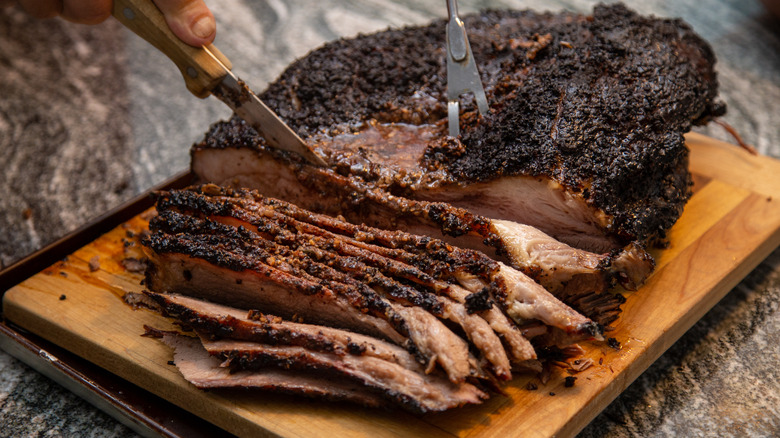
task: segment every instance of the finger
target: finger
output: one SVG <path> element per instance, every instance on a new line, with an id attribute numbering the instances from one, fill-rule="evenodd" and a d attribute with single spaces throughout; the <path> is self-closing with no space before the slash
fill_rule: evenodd
<path id="1" fill-rule="evenodd" d="M 63 7 L 62 0 L 19 0 L 19 3 L 26 12 L 33 17 L 38 18 L 51 18 L 59 15 Z"/>
<path id="2" fill-rule="evenodd" d="M 216 23 L 211 11 L 202 0 L 155 0 L 155 2 L 165 16 L 167 22 L 173 33 L 186 43 L 197 47 L 209 44 L 213 42 L 216 32 Z"/>
<path id="3" fill-rule="evenodd" d="M 64 0 L 61 16 L 67 20 L 74 22 L 85 24 L 96 24 L 102 22 L 110 16 L 111 12 L 111 1 L 107 0 Z"/>

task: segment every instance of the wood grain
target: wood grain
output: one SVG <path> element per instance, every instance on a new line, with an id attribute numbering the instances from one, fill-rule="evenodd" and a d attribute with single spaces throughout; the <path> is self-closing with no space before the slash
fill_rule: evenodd
<path id="1" fill-rule="evenodd" d="M 166 329 L 171 324 L 164 318 L 143 310 L 133 310 L 120 299 L 125 292 L 142 290 L 140 274 L 127 271 L 121 262 L 137 252 L 133 237 L 146 226 L 142 214 L 7 292 L 4 299 L 5 316 L 15 323 L 58 344 L 128 380 L 238 435 L 315 436 L 444 436 L 495 437 L 518 436 L 542 437 L 575 435 L 771 251 L 780 244 L 780 163 L 774 160 L 750 155 L 736 147 L 693 134 L 689 139 L 692 169 L 697 175 L 696 191 L 681 218 L 671 231 L 669 248 L 654 251 L 659 266 L 644 288 L 627 296 L 624 314 L 611 334 L 622 343 L 619 351 L 597 343 L 586 344 L 586 356 L 598 364 L 577 375 L 576 386 L 565 389 L 562 379 L 569 374 L 561 368 L 545 386 L 532 376 L 517 376 L 506 388 L 506 396 L 496 395 L 484 404 L 425 416 L 415 416 L 398 411 L 383 411 L 256 392 L 206 392 L 193 389 L 170 364 L 172 352 L 156 340 L 140 336 L 144 324 Z M 540 387 L 535 391 L 524 389 L 531 380 Z"/>

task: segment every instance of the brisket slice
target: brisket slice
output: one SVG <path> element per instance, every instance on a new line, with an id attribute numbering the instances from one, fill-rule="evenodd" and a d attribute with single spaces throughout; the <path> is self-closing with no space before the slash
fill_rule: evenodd
<path id="1" fill-rule="evenodd" d="M 341 379 L 358 383 L 377 391 L 389 400 L 407 409 L 420 413 L 445 410 L 467 404 L 479 403 L 488 395 L 469 383 L 454 383 L 439 374 L 427 374 L 415 372 L 395 363 L 389 362 L 370 356 L 342 355 L 310 350 L 296 346 L 269 345 L 228 339 L 212 340 L 201 338 L 203 345 L 210 354 L 224 361 L 222 365 L 235 370 L 262 370 L 269 367 L 320 373 Z"/>
<path id="2" fill-rule="evenodd" d="M 213 361 L 199 364 L 210 381 L 204 381 L 204 375 L 194 376 L 190 370 L 198 365 L 191 360 L 181 363 L 176 357 L 175 362 L 187 379 L 200 387 L 220 387 L 249 386 L 247 382 L 262 380 L 266 374 L 276 376 L 275 368 L 285 369 L 284 375 L 299 374 L 305 379 L 312 379 L 318 375 L 334 377 L 343 384 L 332 386 L 351 388 L 353 384 L 363 388 L 366 395 L 381 394 L 382 398 L 416 412 L 439 411 L 469 403 L 479 403 L 487 395 L 469 383 L 453 383 L 440 373 L 426 374 L 424 369 L 404 350 L 383 341 L 328 327 L 296 323 L 267 315 L 256 315 L 257 319 L 247 319 L 240 310 L 182 296 L 146 293 L 158 306 L 157 310 L 174 318 L 184 326 L 193 329 L 200 335 L 202 345 L 211 355 L 221 359 L 223 371 L 231 370 L 238 375 L 233 381 L 214 369 Z M 150 329 L 147 334 L 169 336 L 170 334 Z M 316 392 L 312 395 L 329 395 Z M 297 376 L 292 382 L 299 382 Z"/>
<path id="3" fill-rule="evenodd" d="M 352 301 L 312 282 L 290 275 L 229 251 L 186 236 L 154 235 L 147 242 L 150 248 L 150 265 L 146 273 L 146 286 L 153 290 L 184 294 L 246 308 L 268 309 L 272 308 L 289 318 L 318 319 L 325 323 L 349 328 L 401 343 L 406 339 L 402 325 L 392 325 L 399 319 L 386 319 L 370 313 L 374 309 L 360 300 Z M 389 306 L 385 306 L 388 314 L 393 313 Z"/>
<path id="4" fill-rule="evenodd" d="M 365 268 L 359 259 L 353 257 L 345 259 L 327 250 L 327 246 L 335 244 L 335 239 L 322 243 L 325 249 L 310 247 L 312 236 L 287 236 L 289 243 L 299 242 L 304 244 L 293 251 L 244 228 L 237 229 L 228 225 L 211 222 L 165 210 L 166 206 L 178 205 L 181 209 L 188 203 L 179 199 L 178 203 L 173 198 L 187 197 L 183 194 L 162 200 L 158 205 L 162 212 L 151 224 L 152 230 L 163 230 L 180 239 L 184 238 L 182 231 L 187 232 L 188 239 L 206 240 L 209 245 L 222 245 L 222 249 L 240 247 L 253 257 L 275 265 L 279 269 L 301 277 L 313 283 L 317 282 L 331 290 L 347 294 L 357 290 L 383 304 L 387 303 L 368 285 L 386 292 L 390 299 L 395 299 L 403 303 L 387 304 L 395 319 L 401 321 L 415 351 L 420 353 L 432 365 L 435 360 L 442 365 L 454 381 L 459 381 L 470 375 L 480 375 L 479 365 L 469 357 L 467 344 L 428 312 L 434 311 L 441 316 L 460 324 L 477 346 L 481 347 L 498 376 L 503 379 L 511 378 L 509 363 L 500 341 L 484 322 L 460 309 L 457 303 L 448 302 L 440 303 L 435 296 L 425 297 L 416 289 L 383 277 L 380 271 Z M 284 236 L 277 223 L 263 222 L 274 229 L 265 229 L 266 237 L 284 241 Z M 322 264 L 310 256 L 323 251 L 339 270 Z M 211 211 L 222 208 L 202 196 L 199 200 L 202 208 Z M 330 321 L 328 315 L 309 315 L 305 317 L 311 321 Z M 160 248 L 154 235 L 150 242 L 155 251 Z M 353 272 L 358 278 L 349 277 L 340 271 Z M 410 302 L 423 308 L 404 306 Z M 223 297 L 218 300 L 225 303 L 231 297 Z M 255 219 L 261 220 L 263 215 L 255 215 Z M 297 316 L 304 316 L 302 311 Z M 446 305 L 446 313 L 442 309 Z"/>
<path id="5" fill-rule="evenodd" d="M 450 285 L 447 292 L 453 299 L 466 304 L 469 312 L 479 314 L 501 338 L 506 345 L 506 350 L 512 362 L 517 366 L 524 365 L 527 361 L 536 359 L 537 357 L 532 345 L 522 334 L 515 324 L 496 306 L 491 303 L 492 298 L 487 287 L 471 293 L 460 285 Z"/>
<path id="6" fill-rule="evenodd" d="M 342 355 L 347 354 L 372 356 L 389 362 L 393 362 L 413 371 L 423 372 L 423 368 L 409 352 L 398 346 L 376 338 L 326 326 L 298 323 L 252 310 L 247 311 L 181 295 L 169 294 L 161 294 L 145 291 L 145 295 L 152 299 L 155 310 L 175 319 L 184 326 L 196 330 L 201 334 L 214 339 L 226 338 L 275 345 L 299 346 L 314 351 L 320 351 Z"/>
<path id="7" fill-rule="evenodd" d="M 486 290 L 492 289 L 497 292 L 488 299 L 493 299 L 501 306 L 503 311 L 517 323 L 522 326 L 534 321 L 539 321 L 547 326 L 558 330 L 572 342 L 593 337 L 601 340 L 604 328 L 555 299 L 550 299 L 551 295 L 540 285 L 520 272 L 505 265 L 501 264 L 499 270 L 492 278 L 492 283 L 488 283 L 482 278 L 466 272 L 461 272 L 458 276 L 458 280 L 461 285 L 475 295 L 484 294 Z"/>
<path id="8" fill-rule="evenodd" d="M 724 113 L 725 107 L 718 102 L 713 50 L 681 20 L 643 17 L 619 4 L 596 6 L 592 15 L 535 13 L 530 11 L 490 11 L 463 17 L 492 111 L 479 118 L 472 101 L 464 101 L 459 139 L 446 138 L 445 58 L 441 41 L 443 21 L 331 42 L 293 63 L 261 96 L 280 116 L 326 156 L 333 170 L 385 191 L 410 198 L 448 202 L 487 217 L 527 223 L 572 246 L 603 253 L 634 241 L 661 238 L 679 216 L 691 190 L 683 135 L 692 126 Z M 206 181 L 227 183 L 261 170 L 231 161 L 236 149 L 264 150 L 264 141 L 236 118 L 215 125 L 193 152 L 193 170 Z M 226 153 L 207 156 L 199 153 L 209 149 Z"/>
<path id="9" fill-rule="evenodd" d="M 504 220 L 493 220 L 489 223 L 501 242 L 501 249 L 507 253 L 511 264 L 530 276 L 550 291 L 556 294 L 565 290 L 576 293 L 603 292 L 613 287 L 616 281 L 628 290 L 637 290 L 645 281 L 655 267 L 654 260 L 639 242 L 634 242 L 621 249 L 604 254 L 598 254 L 574 248 L 555 239 L 536 228 L 526 225 Z"/>
<path id="10" fill-rule="evenodd" d="M 142 239 L 150 258 L 145 283 L 152 291 L 130 301 L 151 303 L 152 308 L 176 319 L 185 328 L 195 330 L 208 353 L 222 360 L 221 366 L 242 374 L 281 368 L 316 377 L 325 376 L 357 384 L 390 402 L 416 412 L 438 411 L 481 401 L 487 397 L 474 383 L 494 385 L 494 378 L 509 380 L 512 369 L 539 369 L 538 352 L 566 348 L 580 339 L 601 338 L 601 327 L 556 299 L 528 276 L 477 251 L 459 248 L 431 237 L 374 228 L 307 211 L 285 201 L 264 197 L 255 191 L 228 189 L 211 184 L 157 193 L 157 214 L 149 221 L 150 233 Z M 522 334 L 533 333 L 534 345 Z"/>
<path id="11" fill-rule="evenodd" d="M 371 407 L 387 406 L 388 402 L 378 394 L 366 390 L 363 386 L 354 383 L 331 379 L 326 376 L 319 376 L 289 370 L 269 368 L 261 371 L 233 371 L 220 365 L 220 361 L 206 352 L 198 338 L 167 333 L 162 336 L 162 341 L 174 350 L 174 363 L 185 379 L 200 389 L 219 389 L 235 388 L 258 389 L 288 394 L 299 395 L 329 400 L 348 401 Z"/>
<path id="12" fill-rule="evenodd" d="M 398 229 L 443 239 L 458 246 L 476 249 L 504 259 L 538 280 L 545 280 L 545 286 L 557 289 L 576 275 L 580 277 L 587 276 L 592 286 L 591 291 L 604 292 L 618 280 L 627 290 L 635 290 L 642 285 L 653 268 L 652 259 L 637 242 L 619 250 L 614 250 L 604 254 L 597 254 L 571 247 L 554 239 L 535 228 L 512 221 L 491 219 L 445 203 L 415 200 L 393 195 L 353 177 L 340 175 L 332 169 L 314 167 L 306 164 L 287 162 L 274 151 L 239 149 L 204 149 L 193 151 L 193 166 L 202 177 L 210 181 L 225 182 L 229 186 L 256 188 L 266 196 L 282 199 L 310 210 L 333 215 L 342 215 L 351 221 L 385 229 Z M 633 263 L 620 263 L 621 259 L 636 259 Z M 556 255 L 551 255 L 548 247 L 555 246 Z M 246 168 L 255 168 L 258 172 L 247 173 Z M 514 248 L 519 245 L 524 247 L 519 251 Z"/>

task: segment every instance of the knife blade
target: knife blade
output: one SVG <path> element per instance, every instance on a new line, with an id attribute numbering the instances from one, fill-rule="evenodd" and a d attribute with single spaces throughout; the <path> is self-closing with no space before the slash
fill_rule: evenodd
<path id="1" fill-rule="evenodd" d="M 190 92 L 196 96 L 202 98 L 213 95 L 229 106 L 235 113 L 261 134 L 269 146 L 298 154 L 309 162 L 318 166 L 325 166 L 326 162 L 309 147 L 293 130 L 253 93 L 246 83 L 233 74 L 231 62 L 212 44 L 198 48 L 190 46 L 178 39 L 169 28 L 161 11 L 151 0 L 114 0 L 112 15 L 126 27 L 150 43 L 172 60 L 180 70 Z"/>

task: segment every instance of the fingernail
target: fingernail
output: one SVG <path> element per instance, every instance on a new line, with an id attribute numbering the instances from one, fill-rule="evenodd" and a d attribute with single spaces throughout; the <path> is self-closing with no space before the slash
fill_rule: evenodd
<path id="1" fill-rule="evenodd" d="M 215 21 L 213 17 L 209 15 L 203 15 L 193 23 L 191 30 L 194 35 L 200 38 L 207 38 L 211 36 L 215 31 Z"/>

